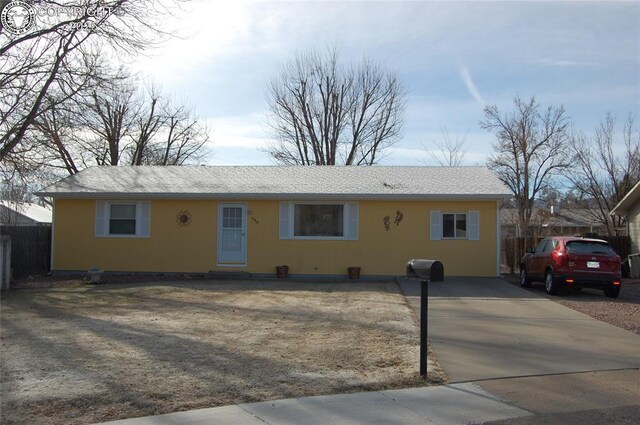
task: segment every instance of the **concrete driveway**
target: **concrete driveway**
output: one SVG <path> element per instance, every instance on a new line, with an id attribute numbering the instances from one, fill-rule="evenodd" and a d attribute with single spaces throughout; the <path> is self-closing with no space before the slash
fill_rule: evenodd
<path id="1" fill-rule="evenodd" d="M 602 322 L 496 278 L 475 279 L 467 278 L 448 278 L 445 282 L 431 283 L 429 287 L 429 340 L 441 364 L 453 382 L 464 382 L 491 379 L 592 371 L 640 368 L 640 337 L 632 333 Z M 419 307 L 419 283 L 404 281 L 401 286 L 415 307 Z"/>
<path id="2" fill-rule="evenodd" d="M 590 409 L 603 409 L 615 406 L 640 406 L 640 336 L 602 322 L 496 278 L 446 278 L 445 282 L 431 283 L 429 287 L 429 341 L 439 361 L 453 384 L 473 381 L 489 392 L 535 414 L 580 411 Z M 419 282 L 404 280 L 400 283 L 410 304 L 419 313 Z"/>

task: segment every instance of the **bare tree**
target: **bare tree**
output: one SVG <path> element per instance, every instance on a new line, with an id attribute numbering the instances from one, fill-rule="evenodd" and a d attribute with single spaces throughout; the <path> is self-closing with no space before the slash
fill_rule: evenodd
<path id="1" fill-rule="evenodd" d="M 91 76 L 84 73 L 87 69 L 86 64 L 100 50 L 112 56 L 118 54 L 132 54 L 152 45 L 166 35 L 159 27 L 156 18 L 169 12 L 162 2 L 146 0 L 106 0 L 99 3 L 91 0 L 80 0 L 72 3 L 50 2 L 46 4 L 57 12 L 50 17 L 37 14 L 38 24 L 34 30 L 18 36 L 12 36 L 5 31 L 0 33 L 0 55 L 3 59 L 0 63 L 0 160 L 3 164 L 12 163 L 18 169 L 22 153 L 31 149 L 27 133 L 44 110 L 47 98 L 53 90 L 62 96 L 49 97 L 57 102 L 63 102 L 73 97 L 84 88 Z M 35 2 L 31 7 L 41 7 Z"/>
<path id="2" fill-rule="evenodd" d="M 0 224 L 9 225 L 14 225 L 18 224 L 19 214 L 25 213 L 25 202 L 29 202 L 29 191 L 27 186 L 23 182 L 3 181 L 0 187 Z"/>
<path id="3" fill-rule="evenodd" d="M 365 58 L 358 66 L 344 66 L 339 63 L 336 49 L 330 49 L 324 56 L 314 51 L 306 54 L 299 54 L 284 67 L 278 76 L 270 82 L 267 95 L 270 111 L 270 121 L 274 140 L 266 151 L 279 163 L 299 165 L 371 165 L 377 162 L 384 150 L 396 142 L 401 130 L 405 107 L 405 91 L 396 74 L 383 69 Z"/>
<path id="4" fill-rule="evenodd" d="M 143 165 L 145 160 L 148 155 L 152 140 L 163 124 L 165 118 L 160 112 L 162 99 L 158 87 L 152 85 L 147 88 L 145 96 L 138 102 L 140 106 L 133 115 L 131 137 L 132 141 L 130 165 Z"/>
<path id="5" fill-rule="evenodd" d="M 440 166 L 444 166 L 453 167 L 462 165 L 466 154 L 466 150 L 465 146 L 468 132 L 463 136 L 457 135 L 453 139 L 446 128 L 441 127 L 442 141 L 432 141 L 432 145 L 434 145 L 436 149 L 431 149 L 424 145 L 423 146 L 431 161 L 423 161 L 427 164 L 436 164 Z"/>
<path id="6" fill-rule="evenodd" d="M 43 111 L 34 122 L 31 136 L 35 138 L 33 145 L 38 147 L 37 151 L 39 155 L 36 161 L 57 168 L 63 169 L 70 175 L 77 173 L 80 169 L 81 165 L 76 157 L 74 147 L 74 133 L 78 122 L 73 117 L 81 116 L 76 108 L 72 111 L 68 110 L 69 106 L 65 104 L 60 104 L 49 98 Z"/>
<path id="7" fill-rule="evenodd" d="M 624 228 L 624 217 L 614 216 L 609 216 L 611 210 L 640 179 L 640 127 L 635 125 L 633 115 L 629 115 L 620 136 L 624 145 L 624 150 L 618 155 L 615 148 L 617 135 L 615 130 L 616 118 L 608 112 L 604 119 L 595 130 L 594 136 L 590 138 L 582 134 L 574 135 L 571 144 L 575 153 L 575 165 L 568 176 L 573 184 L 574 194 L 574 203 L 589 213 L 590 218 L 606 227 L 608 235 L 615 235 L 619 229 Z"/>
<path id="8" fill-rule="evenodd" d="M 136 115 L 140 107 L 136 98 L 136 88 L 126 82 L 125 84 L 110 84 L 101 90 L 94 90 L 87 97 L 88 99 L 81 103 L 85 110 L 82 116 L 82 126 L 92 133 L 92 137 L 87 137 L 86 141 L 82 143 L 82 148 L 93 155 L 97 165 L 119 165 L 122 153 L 126 148 L 125 142 L 129 139 Z"/>
<path id="9" fill-rule="evenodd" d="M 493 133 L 497 140 L 494 146 L 494 153 L 488 158 L 488 165 L 511 190 L 513 194 L 521 229 L 528 231 L 535 199 L 542 189 L 546 189 L 554 177 L 569 166 L 569 156 L 566 147 L 569 139 L 568 130 L 568 122 L 563 106 L 557 107 L 550 106 L 541 111 L 539 105 L 533 96 L 528 102 L 517 96 L 514 100 L 515 111 L 504 115 L 499 112 L 497 106 L 487 106 L 484 110 L 485 119 L 480 123 L 482 128 Z"/>
<path id="10" fill-rule="evenodd" d="M 201 161 L 207 157 L 206 144 L 210 140 L 207 127 L 200 122 L 191 108 L 171 100 L 161 95 L 157 87 L 151 87 L 141 99 L 141 107 L 137 112 L 134 118 L 134 127 L 131 133 L 130 157 L 129 161 L 131 165 L 180 165 Z"/>
<path id="11" fill-rule="evenodd" d="M 139 89 L 140 81 L 133 76 L 125 74 L 119 68 L 112 77 L 105 76 L 87 93 L 80 93 L 72 99 L 47 109 L 35 120 L 32 133 L 37 139 L 37 156 L 32 153 L 33 162 L 45 163 L 47 167 L 62 169 L 71 175 L 90 165 L 179 165 L 205 160 L 207 153 L 206 145 L 209 140 L 208 129 L 196 118 L 194 111 L 183 104 L 173 102 L 162 94 L 158 86 L 146 85 Z"/>
<path id="12" fill-rule="evenodd" d="M 155 165 L 182 165 L 188 163 L 195 163 L 206 158 L 207 154 L 205 147 L 210 140 L 207 126 L 199 121 L 192 110 L 184 105 L 168 103 L 163 107 L 163 122 L 162 129 L 154 146 L 154 150 L 148 156 L 147 163 Z"/>

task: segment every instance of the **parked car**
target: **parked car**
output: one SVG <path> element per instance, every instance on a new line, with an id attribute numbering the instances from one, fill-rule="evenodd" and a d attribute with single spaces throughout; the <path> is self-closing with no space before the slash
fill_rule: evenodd
<path id="1" fill-rule="evenodd" d="M 621 288 L 621 260 L 609 243 L 603 240 L 578 237 L 551 237 L 543 240 L 533 249 L 528 249 L 520 264 L 520 286 L 528 287 L 535 281 L 544 282 L 547 294 L 555 294 L 564 287 L 581 288 L 585 287 L 603 290 L 607 297 L 615 298 L 619 295 Z"/>

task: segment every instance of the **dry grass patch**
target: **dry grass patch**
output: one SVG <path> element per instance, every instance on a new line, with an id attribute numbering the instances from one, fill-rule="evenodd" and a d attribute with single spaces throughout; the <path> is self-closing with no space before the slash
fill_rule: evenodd
<path id="1" fill-rule="evenodd" d="M 206 407 L 300 396 L 425 385 L 416 374 L 419 344 L 416 321 L 395 283 L 213 282 L 173 282 L 68 286 L 64 288 L 15 291 L 3 294 L 1 317 L 1 415 L 3 423 L 55 424 L 87 423 Z M 444 379 L 442 373 L 431 373 L 435 382 Z"/>

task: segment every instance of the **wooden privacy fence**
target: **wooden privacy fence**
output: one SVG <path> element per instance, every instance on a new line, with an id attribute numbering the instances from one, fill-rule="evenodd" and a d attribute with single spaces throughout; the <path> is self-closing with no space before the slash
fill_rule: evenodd
<path id="1" fill-rule="evenodd" d="M 0 226 L 0 234 L 4 237 L 8 236 L 11 240 L 11 268 L 13 278 L 24 277 L 22 276 L 45 274 L 50 271 L 51 251 L 51 226 Z"/>
<path id="2" fill-rule="evenodd" d="M 510 270 L 513 273 L 519 270 L 520 261 L 526 252 L 526 248 L 534 248 L 542 238 L 534 237 L 506 237 L 502 239 L 502 253 L 503 257 L 502 261 Z M 624 261 L 630 253 L 630 249 L 631 245 L 629 236 L 595 236 L 596 238 L 608 241 L 620 257 Z"/>
<path id="3" fill-rule="evenodd" d="M 519 270 L 520 261 L 526 252 L 526 248 L 535 247 L 538 242 L 541 238 L 533 237 L 506 237 L 502 239 L 502 248 L 503 258 L 502 262 L 508 267 L 511 273 L 513 273 Z"/>
<path id="4" fill-rule="evenodd" d="M 10 236 L 0 235 L 0 289 L 4 290 L 10 288 L 11 278 L 11 241 Z"/>
<path id="5" fill-rule="evenodd" d="M 598 236 L 599 239 L 607 240 L 622 260 L 626 259 L 630 253 L 631 247 L 631 241 L 629 236 Z"/>

